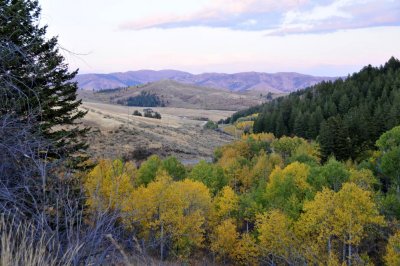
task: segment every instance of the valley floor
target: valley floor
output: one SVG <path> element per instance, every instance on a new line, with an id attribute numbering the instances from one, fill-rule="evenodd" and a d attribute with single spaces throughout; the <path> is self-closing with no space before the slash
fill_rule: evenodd
<path id="1" fill-rule="evenodd" d="M 172 155 L 176 157 L 186 164 L 193 164 L 202 159 L 211 160 L 215 148 L 233 140 L 232 136 L 218 131 L 203 129 L 203 125 L 207 122 L 198 119 L 207 118 L 214 121 L 231 116 L 233 111 L 207 110 L 164 107 L 162 108 L 151 108 L 155 111 L 161 113 L 162 119 L 156 119 L 133 116 L 132 113 L 136 110 L 143 112 L 143 107 L 131 107 L 102 103 L 88 102 L 84 102 L 82 108 L 89 112 L 82 121 L 84 125 L 92 127 L 89 136 L 89 151 L 92 156 L 99 158 L 114 158 L 119 157 L 130 160 L 141 161 L 151 154 L 156 154 L 163 157 Z"/>

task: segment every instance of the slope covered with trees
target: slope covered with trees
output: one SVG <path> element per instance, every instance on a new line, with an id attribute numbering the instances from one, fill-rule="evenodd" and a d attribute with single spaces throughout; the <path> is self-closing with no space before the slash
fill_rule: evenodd
<path id="1" fill-rule="evenodd" d="M 292 93 L 288 96 L 279 98 L 263 105 L 262 110 L 254 125 L 254 132 L 270 132 L 279 137 L 285 135 L 290 136 L 294 135 L 308 139 L 318 139 L 321 146 L 323 158 L 327 159 L 332 153 L 338 159 L 342 160 L 350 158 L 355 159 L 363 156 L 365 151 L 374 148 L 374 143 L 382 133 L 400 123 L 400 61 L 392 57 L 384 66 L 378 67 L 368 66 L 344 80 L 340 79 L 333 82 L 324 82 L 304 90 Z M 233 120 L 237 119 L 241 114 L 233 115 Z M 251 109 L 257 113 L 260 108 Z M 247 115 L 250 113 L 242 110 L 243 114 Z"/>
<path id="2" fill-rule="evenodd" d="M 214 263 L 229 265 L 383 265 L 397 265 L 400 258 L 398 247 L 400 210 L 399 170 L 400 126 L 382 134 L 377 143 L 378 152 L 360 164 L 340 162 L 333 158 L 321 164 L 318 144 L 298 137 L 275 138 L 271 133 L 245 135 L 239 140 L 216 150 L 214 163 L 200 162 L 192 167 L 185 167 L 173 157 L 163 160 L 153 155 L 137 169 L 133 164 L 120 161 L 101 161 L 86 177 L 87 204 L 90 216 L 100 212 L 117 212 L 126 233 L 137 236 L 142 249 L 161 260 L 178 261 L 196 265 L 196 258 Z"/>

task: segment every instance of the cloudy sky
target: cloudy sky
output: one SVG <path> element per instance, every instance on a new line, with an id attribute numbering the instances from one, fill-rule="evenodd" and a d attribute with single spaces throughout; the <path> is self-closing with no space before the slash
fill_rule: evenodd
<path id="1" fill-rule="evenodd" d="M 177 69 L 194 73 L 211 72 L 225 72 L 229 73 L 247 71 L 276 72 L 289 72 L 293 71 L 310 74 L 331 76 L 344 75 L 357 71 L 366 64 L 380 65 L 392 56 L 400 57 L 400 0 L 322 0 L 318 1 L 304 0 L 116 0 L 39 0 L 42 6 L 41 23 L 49 25 L 48 35 L 58 35 L 60 45 L 65 49 L 64 54 L 71 68 L 80 68 L 81 73 L 99 73 L 118 72 L 141 69 Z"/>

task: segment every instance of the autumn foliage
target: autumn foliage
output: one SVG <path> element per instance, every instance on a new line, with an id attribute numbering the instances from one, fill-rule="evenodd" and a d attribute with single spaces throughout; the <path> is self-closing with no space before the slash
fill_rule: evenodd
<path id="1" fill-rule="evenodd" d="M 380 264 L 399 265 L 399 234 L 396 226 L 400 213 L 394 206 L 400 206 L 398 187 L 398 165 L 388 163 L 393 161 L 391 152 L 397 149 L 399 137 L 396 128 L 393 132 L 385 134 L 378 142 L 379 151 L 363 163 L 341 162 L 332 157 L 325 164 L 321 164 L 318 145 L 297 137 L 284 137 L 277 139 L 271 134 L 255 134 L 245 135 L 239 140 L 216 150 L 214 164 L 202 161 L 191 167 L 185 167 L 173 158 L 162 159 L 153 155 L 137 169 L 130 162 L 112 161 L 101 161 L 86 177 L 87 204 L 90 212 L 103 211 L 118 211 L 123 229 L 139 238 L 142 246 L 151 254 L 161 260 L 175 260 L 189 262 L 201 256 L 215 263 L 246 265 L 364 265 Z"/>

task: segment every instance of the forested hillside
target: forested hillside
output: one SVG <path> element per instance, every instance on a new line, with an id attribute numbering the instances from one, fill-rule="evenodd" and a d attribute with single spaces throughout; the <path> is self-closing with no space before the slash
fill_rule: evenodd
<path id="1" fill-rule="evenodd" d="M 318 139 L 321 146 L 323 158 L 325 159 L 332 154 L 338 159 L 343 160 L 349 158 L 356 159 L 363 155 L 366 150 L 373 149 L 375 141 L 385 131 L 400 123 L 400 61 L 392 57 L 384 66 L 378 67 L 368 66 L 344 80 L 340 79 L 334 82 L 324 82 L 301 91 L 295 92 L 286 97 L 281 97 L 263 105 L 262 110 L 254 125 L 254 132 L 270 132 L 279 137 L 285 135 L 290 136 L 294 135 L 308 139 Z M 234 121 L 242 114 L 238 113 L 232 117 Z M 247 116 L 252 110 L 241 112 Z M 262 108 L 252 108 L 256 112 Z"/>
<path id="2" fill-rule="evenodd" d="M 244 135 L 240 140 L 216 149 L 214 163 L 200 162 L 192 167 L 186 167 L 173 157 L 162 159 L 153 155 L 138 168 L 130 162 L 103 160 L 85 177 L 85 187 L 87 194 L 88 215 L 96 216 L 100 213 L 116 213 L 127 235 L 137 237 L 141 250 L 163 261 L 171 261 L 196 265 L 201 260 L 207 264 L 228 265 L 346 265 L 399 265 L 400 257 L 398 246 L 400 235 L 398 220 L 400 216 L 399 168 L 400 162 L 400 127 L 396 127 L 381 136 L 376 144 L 379 151 L 361 164 L 343 163 L 331 158 L 324 164 L 320 162 L 318 145 L 297 137 L 276 138 L 268 133 Z"/>

